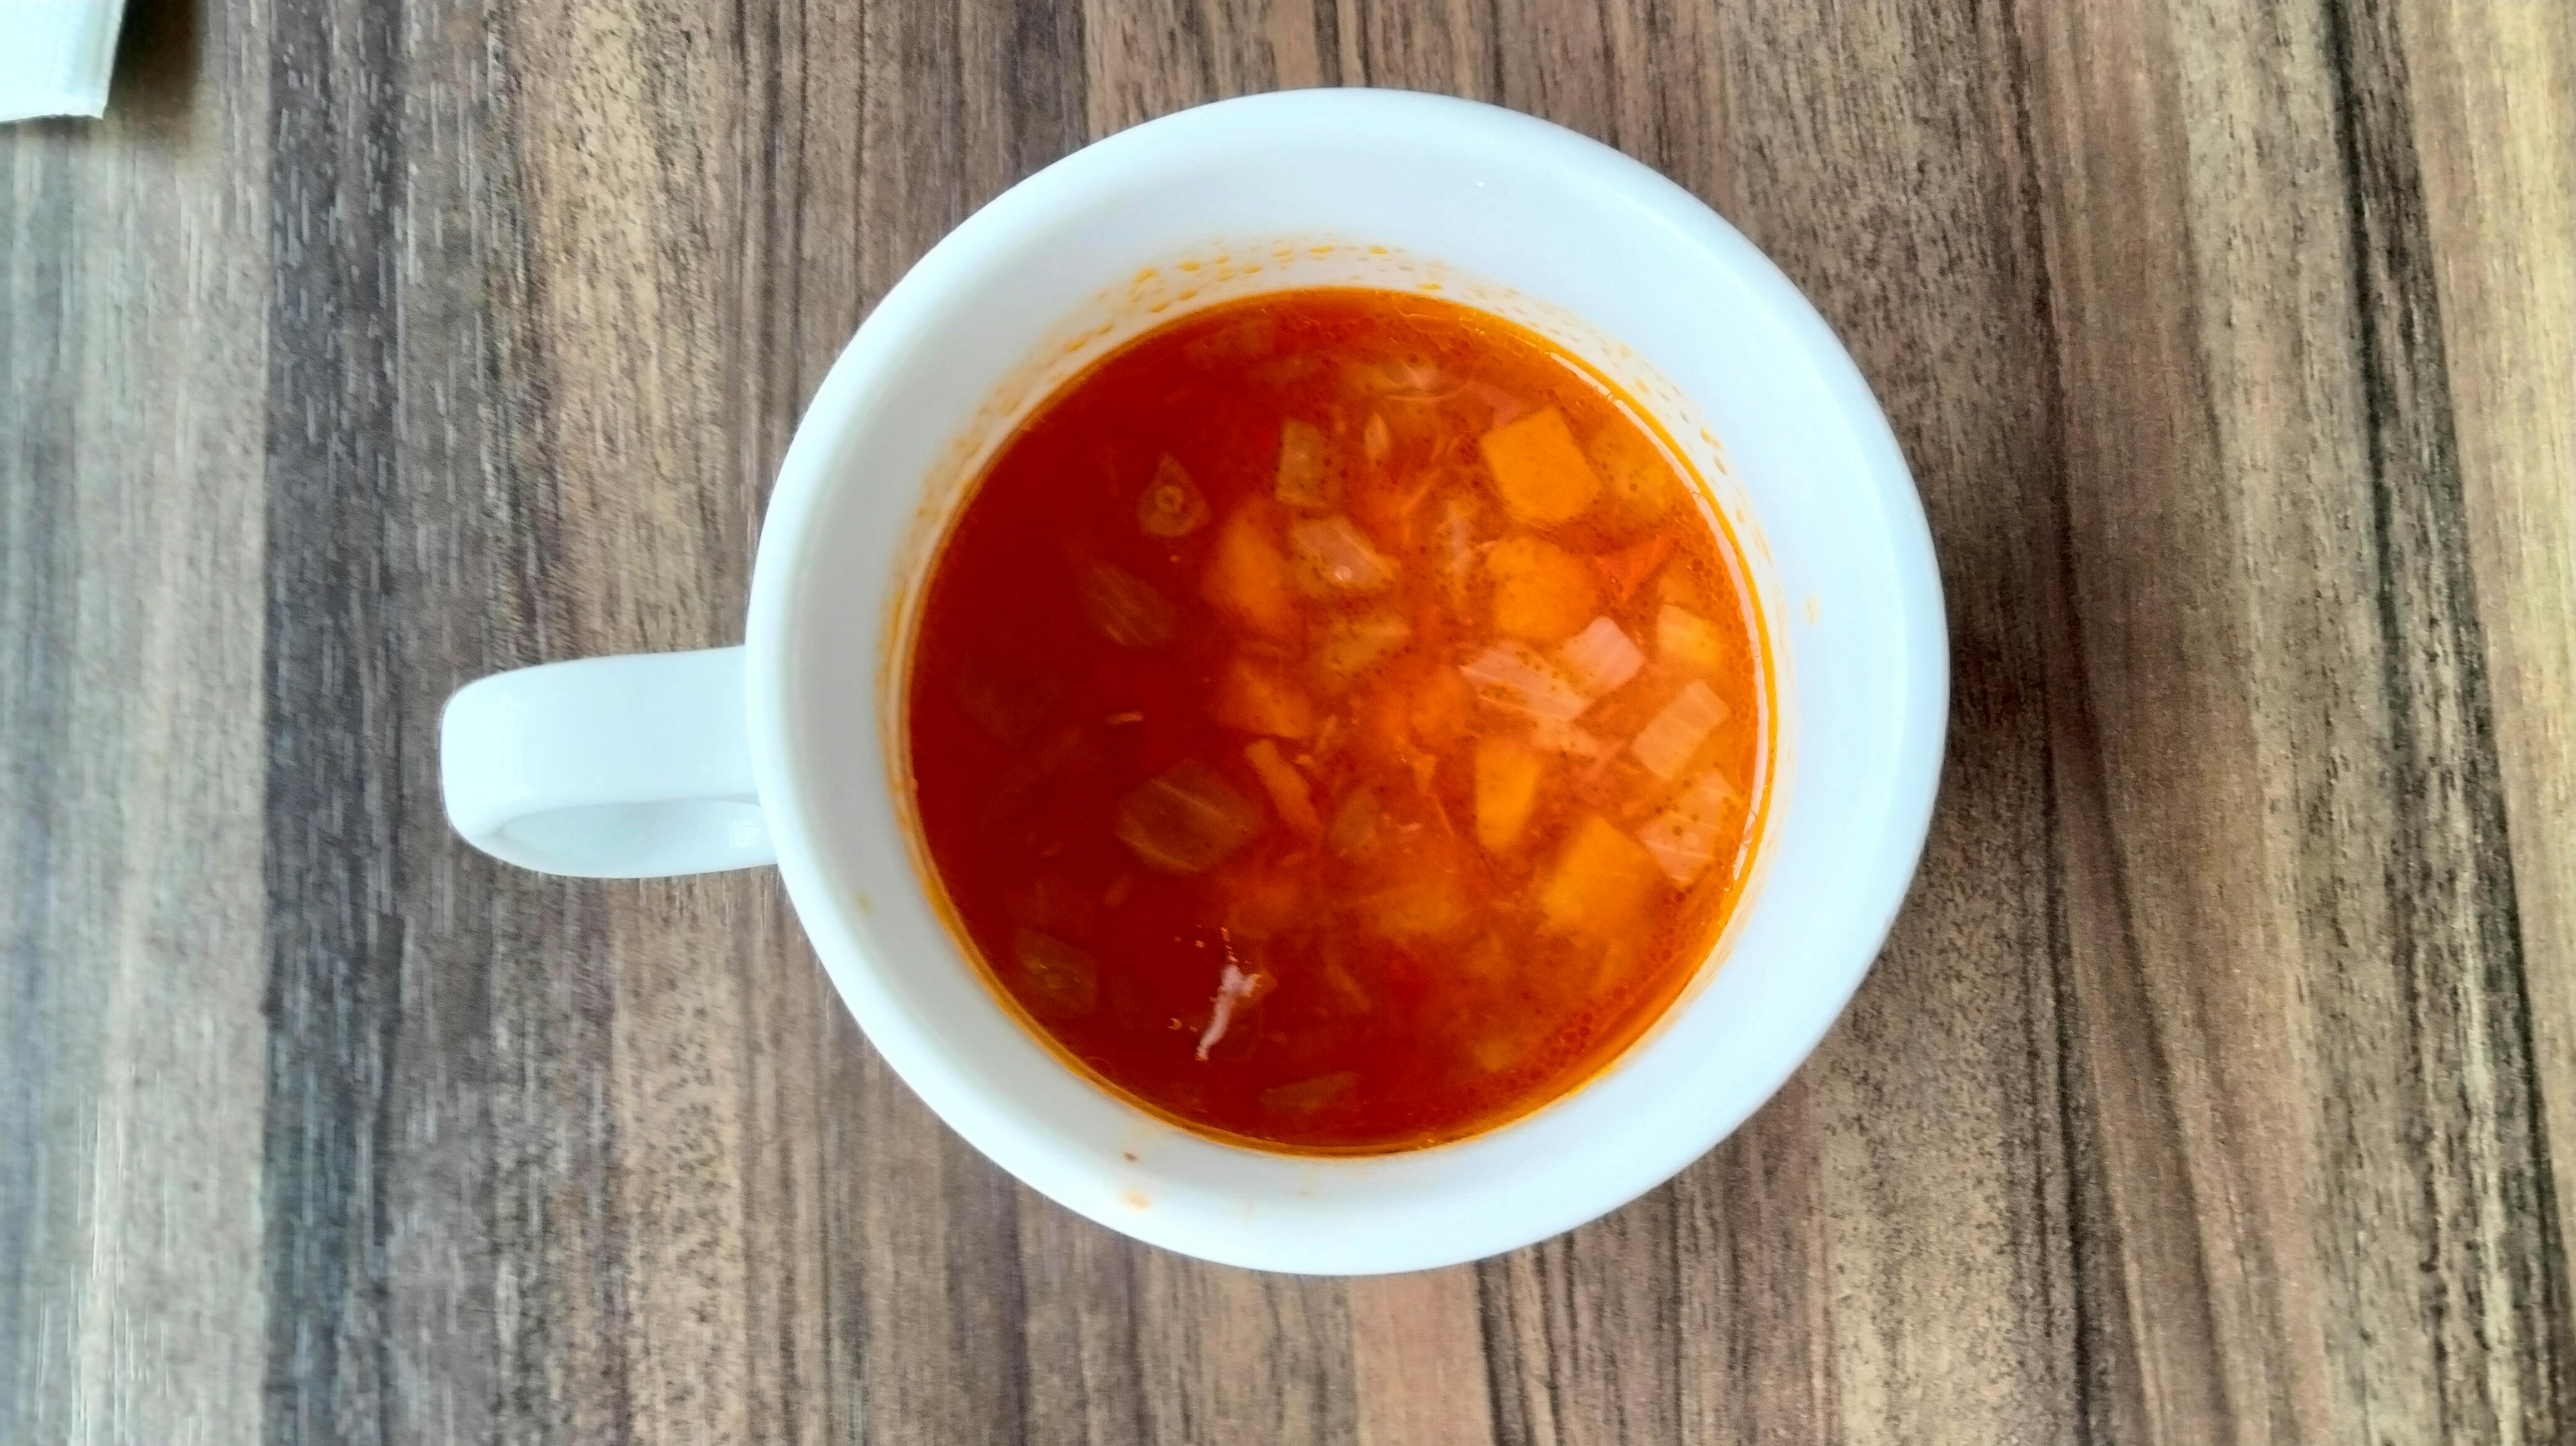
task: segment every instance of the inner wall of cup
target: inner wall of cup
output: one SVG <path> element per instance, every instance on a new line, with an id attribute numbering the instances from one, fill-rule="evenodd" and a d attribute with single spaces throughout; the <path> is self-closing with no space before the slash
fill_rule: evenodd
<path id="1" fill-rule="evenodd" d="M 1456 1189 L 1473 1180 L 1535 1228 L 1568 1225 L 1676 1170 L 1769 1095 L 1838 1008 L 1874 944 L 1888 882 L 1853 868 L 1855 850 L 1885 835 L 1905 710 L 1903 670 L 1882 666 L 1905 649 L 1890 525 L 1844 401 L 1815 371 L 1813 324 L 1767 268 L 1724 260 L 1733 233 L 1676 237 L 1670 215 L 1634 204 L 1628 187 L 1568 198 L 1566 181 L 1520 188 L 1426 156 L 1355 162 L 1338 150 L 1331 165 L 1289 154 L 1248 176 L 1240 157 L 1183 163 L 1082 200 L 1024 197 L 1032 216 L 981 217 L 879 309 L 891 337 L 845 390 L 817 399 L 831 479 L 782 565 L 793 573 L 780 656 L 791 793 L 783 835 L 810 843 L 817 883 L 797 895 L 836 982 L 896 1068 L 968 1139 L 1071 1208 L 1148 1238 L 1255 1261 L 1257 1244 L 1218 1242 L 1250 1211 L 1276 1229 L 1327 1231 L 1361 1207 L 1390 1241 L 1411 1229 L 1456 1238 Z M 1426 285 L 1539 330 L 1617 379 L 1672 432 L 1734 526 L 1766 615 L 1783 712 L 1774 736 L 1779 768 L 1758 890 L 1741 905 L 1724 965 L 1617 1068 L 1548 1108 L 1474 1139 L 1410 1154 L 1342 1160 L 1264 1154 L 1202 1140 L 1146 1115 L 1076 1077 L 1006 1012 L 939 919 L 905 813 L 898 682 L 923 565 L 973 472 L 1027 410 L 1102 351 L 1183 310 L 1275 287 L 1326 284 Z M 1176 212 L 1203 217 L 1218 240 L 1177 252 L 1152 239 Z M 1348 223 L 1329 230 L 1283 233 L 1257 224 L 1280 216 Z"/>

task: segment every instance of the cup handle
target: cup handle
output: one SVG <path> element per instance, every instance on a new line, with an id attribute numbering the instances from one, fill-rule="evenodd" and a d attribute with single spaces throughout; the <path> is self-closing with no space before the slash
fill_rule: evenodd
<path id="1" fill-rule="evenodd" d="M 599 878 L 642 878 L 711 872 L 771 863 L 776 858 L 755 788 L 747 729 L 743 647 L 591 658 L 525 668 L 480 679 L 458 690 L 445 706 L 440 729 L 441 786 L 450 824 L 467 842 L 506 862 L 552 874 Z"/>

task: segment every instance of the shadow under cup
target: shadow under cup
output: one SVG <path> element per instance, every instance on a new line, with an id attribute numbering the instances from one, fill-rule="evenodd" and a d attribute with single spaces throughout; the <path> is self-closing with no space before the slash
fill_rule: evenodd
<path id="1" fill-rule="evenodd" d="M 1912 482 L 1865 385 L 1811 308 L 1752 247 L 1688 194 L 1609 149 L 1540 121 L 1464 102 L 1386 92 L 1308 92 L 1250 98 L 1186 112 L 1110 138 L 1029 179 L 962 225 L 889 293 L 824 382 L 784 464 L 761 540 L 746 647 L 750 740 L 762 807 L 789 891 L 831 977 L 887 1062 L 965 1139 L 1044 1194 L 1110 1227 L 1191 1255 L 1260 1268 L 1345 1274 L 1423 1268 L 1494 1254 L 1581 1224 L 1665 1180 L 1742 1122 L 1805 1057 L 1864 975 L 1909 880 L 1928 819 L 1946 710 L 1946 658 L 1937 579 Z M 1525 325 L 1615 379 L 1678 443 L 1742 546 L 1771 646 L 1776 715 L 1770 805 L 1751 881 L 1701 978 L 1616 1064 L 1557 1101 L 1478 1137 L 1396 1155 L 1320 1157 L 1265 1152 L 1203 1139 L 1117 1098 L 1057 1059 L 998 999 L 933 905 L 931 865 L 909 820 L 901 697 L 913 611 L 944 523 L 1011 428 L 1062 383 L 1124 341 L 1188 311 L 1272 289 L 1337 285 L 1424 289 Z"/>

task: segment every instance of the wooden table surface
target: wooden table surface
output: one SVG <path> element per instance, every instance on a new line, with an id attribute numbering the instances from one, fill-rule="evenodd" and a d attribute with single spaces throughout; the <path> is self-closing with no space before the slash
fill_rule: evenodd
<path id="1" fill-rule="evenodd" d="M 2559 0 L 1973 0 L 994 3 L 408 0 L 134 1 L 111 117 L 0 130 L 0 1440 L 15 1442 L 2029 1442 L 2553 1442 L 2576 1438 L 2568 1235 L 2576 1178 L 2576 9 Z M 559 881 L 498 867 L 449 836 L 435 791 L 434 719 L 451 688 L 486 671 L 583 654 L 734 642 L 762 499 L 803 401 L 874 298 L 972 207 L 1086 139 L 1218 95 L 1319 82 L 1424 87 L 1502 101 L 1611 141 L 1709 199 L 1805 286 L 1877 387 L 1922 484 L 1948 588 L 1956 687 L 1947 777 L 1919 882 L 1873 977 L 1811 1064 L 1742 1132 L 1662 1190 L 1575 1234 L 1467 1269 L 1357 1282 L 1253 1276 L 1136 1247 L 1020 1189 L 942 1129 L 879 1063 L 824 983 L 769 873 L 633 885 Z"/>

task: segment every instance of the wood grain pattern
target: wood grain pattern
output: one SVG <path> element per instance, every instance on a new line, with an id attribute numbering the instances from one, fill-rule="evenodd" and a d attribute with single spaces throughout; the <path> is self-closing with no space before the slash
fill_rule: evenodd
<path id="1" fill-rule="evenodd" d="M 203 9 L 137 0 L 109 120 L 0 131 L 0 1416 L 0 1440 L 1176 1442 L 2520 1442 L 2576 1437 L 2576 1320 L 2566 1250 L 2576 1170 L 2576 62 L 2576 13 L 2548 0 L 1745 5 L 1734 0 L 1085 0 L 1081 5 L 273 0 Z M 434 788 L 436 709 L 468 677 L 554 657 L 732 641 L 765 492 L 803 401 L 870 304 L 975 205 L 1091 137 L 1221 95 L 1308 83 L 1417 86 L 1515 105 L 1621 146 L 1716 204 L 1809 291 L 1874 382 L 1918 475 L 1942 558 L 1956 661 L 1950 763 L 1921 877 L 1873 978 L 1812 1063 L 1733 1140 L 1626 1211 L 1513 1256 L 1419 1277 L 1351 1282 L 1260 1277 L 1165 1256 L 1077 1220 L 997 1174 L 901 1089 L 837 1006 L 770 877 L 589 885 L 513 873 L 447 835 Z"/>

